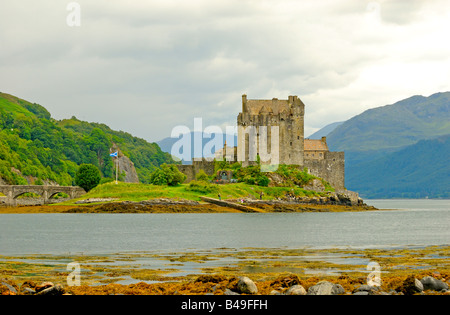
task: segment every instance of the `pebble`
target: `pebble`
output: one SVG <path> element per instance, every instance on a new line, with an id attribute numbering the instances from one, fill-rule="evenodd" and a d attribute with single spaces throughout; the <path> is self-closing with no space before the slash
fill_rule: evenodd
<path id="1" fill-rule="evenodd" d="M 339 284 L 334 284 L 328 281 L 320 281 L 315 285 L 309 288 L 307 294 L 308 295 L 333 295 L 344 294 L 345 292 L 344 288 Z"/>
<path id="2" fill-rule="evenodd" d="M 49 287 L 36 293 L 36 295 L 61 295 L 64 293 L 64 289 L 63 288 L 60 284 L 56 284 L 56 285 Z"/>
<path id="3" fill-rule="evenodd" d="M 429 290 L 440 291 L 445 290 L 446 292 L 449 288 L 448 284 L 431 276 L 427 276 L 423 278 L 419 281 L 422 283 L 424 291 L 425 290 Z"/>
<path id="4" fill-rule="evenodd" d="M 287 290 L 285 294 L 288 295 L 306 295 L 307 293 L 303 286 L 299 285 L 293 285 Z"/>
<path id="5" fill-rule="evenodd" d="M 237 284 L 237 288 L 240 293 L 253 294 L 257 294 L 258 290 L 256 285 L 250 278 L 246 277 L 241 277 L 238 282 Z"/>
<path id="6" fill-rule="evenodd" d="M 230 289 L 227 288 L 224 292 L 224 295 L 240 295 L 240 294 L 230 290 Z"/>

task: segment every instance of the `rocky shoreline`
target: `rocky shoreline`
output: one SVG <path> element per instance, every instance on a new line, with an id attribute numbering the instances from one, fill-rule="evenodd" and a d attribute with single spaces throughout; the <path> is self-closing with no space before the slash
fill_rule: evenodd
<path id="1" fill-rule="evenodd" d="M 424 247 L 412 246 L 402 248 L 382 249 L 369 249 L 335 248 L 328 249 L 250 248 L 246 249 L 224 248 L 191 251 L 169 252 L 145 252 L 90 255 L 78 254 L 7 256 L 0 256 L 0 295 L 60 295 L 64 294 L 81 295 L 234 295 L 240 294 L 249 295 L 449 295 L 450 273 L 448 258 L 450 246 L 432 246 Z M 80 266 L 78 280 L 74 281 L 73 268 L 67 265 L 68 261 L 75 262 Z M 378 269 L 373 269 L 371 264 L 376 262 Z"/>
<path id="2" fill-rule="evenodd" d="M 146 202 L 120 202 L 108 203 L 78 207 L 74 207 L 64 211 L 66 213 L 221 213 L 226 212 L 243 213 L 244 211 L 237 210 L 233 208 L 211 204 L 199 203 L 185 203 L 181 201 L 177 203 L 154 203 L 150 204 Z M 371 206 L 351 206 L 320 204 L 299 203 L 277 202 L 244 202 L 243 205 L 247 205 L 264 210 L 266 212 L 327 212 L 350 211 L 357 211 L 378 210 Z"/>
<path id="3" fill-rule="evenodd" d="M 246 276 L 238 277 L 226 277 L 219 275 L 203 275 L 194 280 L 189 282 L 148 284 L 144 282 L 127 285 L 111 284 L 99 286 L 77 286 L 63 287 L 60 283 L 44 282 L 37 284 L 32 281 L 26 281 L 22 283 L 5 279 L 0 279 L 0 295 L 7 295 L 129 295 L 254 295 L 450 295 L 449 285 L 443 275 L 434 271 L 433 276 L 427 275 L 418 279 L 416 275 L 411 275 L 404 277 L 391 287 L 385 287 L 365 284 L 362 279 L 351 279 L 347 276 L 341 276 L 333 280 L 318 280 L 314 277 L 304 280 L 295 275 L 283 276 L 271 281 L 256 282 Z"/>
<path id="4" fill-rule="evenodd" d="M 183 199 L 158 198 L 141 201 L 116 201 L 109 199 L 94 198 L 76 202 L 81 206 L 65 211 L 71 213 L 95 212 L 102 213 L 159 213 L 166 212 L 180 213 L 235 212 L 246 212 L 244 211 L 239 211 L 239 207 L 229 207 L 225 205 L 201 202 Z M 379 210 L 377 208 L 365 204 L 363 200 L 356 195 L 348 194 L 352 192 L 338 193 L 333 192 L 324 197 L 298 197 L 286 195 L 286 197 L 274 200 L 259 200 L 250 198 L 230 199 L 222 200 L 233 204 L 247 206 L 263 210 L 266 212 L 297 212 L 314 211 L 318 212 Z"/>
<path id="5" fill-rule="evenodd" d="M 189 200 L 180 200 L 162 198 L 142 201 L 92 201 L 92 200 L 72 205 L 40 205 L 9 207 L 0 207 L 0 213 L 222 213 L 227 212 L 240 213 L 245 212 L 234 208 L 208 203 Z M 263 200 L 241 199 L 231 199 L 227 201 L 233 202 L 247 206 L 264 210 L 264 212 L 326 212 L 357 211 L 378 210 L 377 208 L 365 204 L 353 205 L 342 203 L 327 202 L 326 198 L 315 198 L 308 200 Z"/>

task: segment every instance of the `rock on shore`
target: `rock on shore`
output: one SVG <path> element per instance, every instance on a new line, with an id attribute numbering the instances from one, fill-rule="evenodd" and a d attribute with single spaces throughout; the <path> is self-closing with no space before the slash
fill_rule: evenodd
<path id="1" fill-rule="evenodd" d="M 36 284 L 30 281 L 25 281 L 22 285 L 18 286 L 13 282 L 9 280 L 0 280 L 0 295 L 44 295 L 53 296 L 62 295 L 66 294 L 65 290 L 61 284 L 55 284 L 51 282 L 44 282 L 40 284 Z"/>
<path id="2" fill-rule="evenodd" d="M 341 284 L 323 280 L 314 284 L 306 281 L 306 288 L 301 284 L 299 279 L 296 275 L 280 278 L 271 282 L 269 286 L 258 283 L 245 276 L 239 278 L 216 275 L 202 275 L 197 280 L 187 283 L 183 282 L 178 289 L 190 287 L 192 291 L 183 294 L 196 294 L 253 295 L 260 294 L 283 295 L 413 295 L 417 294 L 450 295 L 448 283 L 430 276 L 426 276 L 419 280 L 413 276 L 409 276 L 395 289 L 385 292 L 381 288 L 362 284 L 351 291 L 346 290 Z M 55 284 L 51 282 L 45 282 L 37 284 L 27 280 L 20 285 L 10 280 L 0 278 L 0 295 L 50 295 L 79 294 L 110 294 L 112 290 L 117 294 L 163 294 L 155 292 L 155 288 L 167 294 L 179 294 L 173 287 L 173 283 L 159 283 L 154 285 L 141 282 L 137 284 L 127 285 L 112 284 L 104 286 L 94 286 L 92 291 L 86 286 L 81 292 L 74 287 L 65 288 L 60 284 Z M 162 289 L 165 285 L 172 289 Z M 139 290 L 133 292 L 133 287 Z M 113 290 L 108 286 L 114 286 Z"/>

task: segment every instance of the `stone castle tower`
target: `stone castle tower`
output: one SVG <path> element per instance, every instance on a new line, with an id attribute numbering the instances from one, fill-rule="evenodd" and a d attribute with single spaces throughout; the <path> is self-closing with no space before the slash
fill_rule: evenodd
<path id="1" fill-rule="evenodd" d="M 254 153 L 260 154 L 259 142 L 261 127 L 267 127 L 267 151 L 279 150 L 279 164 L 285 164 L 304 165 L 304 120 L 305 106 L 301 100 L 296 96 L 289 96 L 287 100 L 281 100 L 274 98 L 271 100 L 249 100 L 246 95 L 242 95 L 242 111 L 238 116 L 237 120 L 238 130 L 238 151 L 242 154 L 239 160 L 243 161 L 243 166 L 249 165 L 251 161 L 255 161 Z M 278 145 L 272 145 L 271 139 L 271 131 L 273 126 L 278 127 L 279 141 Z M 252 142 L 251 128 L 247 127 L 254 127 L 253 129 L 256 133 L 256 137 L 253 141 L 257 152 L 252 152 L 251 148 Z"/>
<path id="2" fill-rule="evenodd" d="M 271 163 L 276 164 L 297 165 L 301 167 L 306 167 L 311 174 L 324 179 L 337 189 L 345 189 L 345 157 L 344 152 L 330 152 L 324 136 L 321 140 L 304 139 L 304 126 L 305 104 L 296 96 L 289 96 L 287 100 L 279 100 L 275 98 L 271 100 L 249 100 L 246 95 L 242 95 L 242 111 L 237 118 L 238 134 L 237 155 L 243 166 L 248 166 L 256 161 L 255 156 L 266 150 L 278 151 L 278 163 Z M 270 132 L 272 126 L 278 127 L 278 145 L 272 145 L 272 138 Z M 259 141 L 262 136 L 267 137 L 267 148 L 260 148 Z M 267 127 L 268 133 L 263 135 L 260 131 L 260 127 Z M 251 134 L 251 129 L 255 132 L 256 136 Z M 261 165 L 266 164 L 261 160 Z"/>
<path id="3" fill-rule="evenodd" d="M 225 142 L 224 148 L 216 151 L 215 159 L 223 159 L 229 162 L 241 162 L 244 167 L 256 163 L 259 154 L 261 166 L 274 165 L 278 168 L 278 164 L 295 165 L 308 168 L 309 173 L 325 180 L 338 190 L 345 190 L 345 159 L 344 152 L 330 152 L 325 137 L 319 140 L 304 139 L 304 126 L 305 104 L 296 96 L 289 96 L 287 100 L 280 100 L 276 98 L 269 100 L 249 100 L 246 95 L 242 95 L 242 112 L 237 116 L 238 138 L 237 147 L 228 147 Z M 193 165 L 178 165 L 179 170 L 187 175 L 186 183 L 193 180 L 201 168 L 209 175 L 214 174 L 214 161 L 193 161 Z M 265 148 L 261 144 L 261 139 L 266 139 Z M 263 160 L 263 155 L 270 156 L 270 160 Z M 270 172 L 274 171 L 269 167 L 264 170 Z M 274 156 L 277 157 L 274 163 Z"/>

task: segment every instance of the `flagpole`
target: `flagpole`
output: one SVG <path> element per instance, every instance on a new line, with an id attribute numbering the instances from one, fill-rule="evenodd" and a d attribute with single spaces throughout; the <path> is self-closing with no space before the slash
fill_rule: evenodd
<path id="1" fill-rule="evenodd" d="M 115 159 L 116 167 L 116 178 L 115 182 L 117 186 L 118 182 L 118 151 L 117 151 L 113 153 L 110 153 L 111 158 L 112 157 L 113 157 L 117 158 Z"/>
<path id="2" fill-rule="evenodd" d="M 116 186 L 118 183 L 118 155 L 116 158 Z"/>

